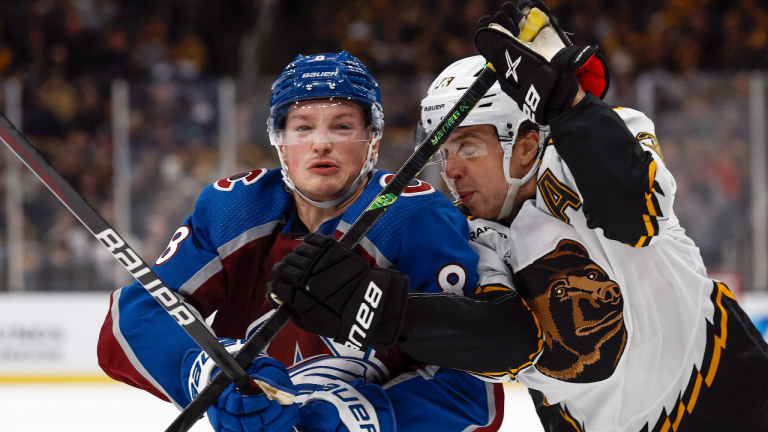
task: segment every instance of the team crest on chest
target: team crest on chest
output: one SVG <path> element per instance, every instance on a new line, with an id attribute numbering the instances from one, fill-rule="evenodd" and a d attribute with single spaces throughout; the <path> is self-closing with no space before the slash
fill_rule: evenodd
<path id="1" fill-rule="evenodd" d="M 601 267 L 591 260 L 585 247 L 574 240 L 560 240 L 557 248 L 515 274 L 515 284 L 537 317 L 546 336 L 545 349 L 535 367 L 542 373 L 562 381 L 582 383 L 604 380 L 612 375 L 624 350 L 628 338 L 624 321 L 622 292 L 619 286 Z"/>

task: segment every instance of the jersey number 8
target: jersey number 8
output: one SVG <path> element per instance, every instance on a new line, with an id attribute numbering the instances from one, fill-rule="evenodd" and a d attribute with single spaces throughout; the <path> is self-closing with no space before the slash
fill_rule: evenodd
<path id="1" fill-rule="evenodd" d="M 180 243 L 190 236 L 191 231 L 189 227 L 185 225 L 180 226 L 173 236 L 168 246 L 155 263 L 155 265 L 160 265 L 164 263 L 174 256 L 178 249 Z"/>

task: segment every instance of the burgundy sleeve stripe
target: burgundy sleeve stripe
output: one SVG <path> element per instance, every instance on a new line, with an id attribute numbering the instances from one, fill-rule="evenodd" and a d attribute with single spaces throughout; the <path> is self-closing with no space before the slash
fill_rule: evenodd
<path id="1" fill-rule="evenodd" d="M 122 288 L 115 291 L 112 296 L 112 304 L 111 313 L 113 324 L 112 333 L 130 363 L 139 375 L 161 393 L 181 411 L 182 406 L 169 395 L 144 367 L 135 354 L 122 333 L 119 325 L 120 321 L 119 300 Z"/>
<path id="2" fill-rule="evenodd" d="M 486 383 L 486 388 L 488 392 L 489 414 L 489 423 L 486 425 L 475 430 L 475 432 L 491 432 L 499 430 L 503 421 L 504 413 L 504 405 L 505 397 L 503 384 L 499 383 L 494 384 Z"/>
<path id="3" fill-rule="evenodd" d="M 117 381 L 124 382 L 134 387 L 145 390 L 162 400 L 168 401 L 167 397 L 156 389 L 137 372 L 130 363 L 127 357 L 113 334 L 113 322 L 111 313 L 112 303 L 112 296 L 110 296 L 110 308 L 99 335 L 99 344 L 97 348 L 98 354 L 98 364 L 109 377 Z"/>

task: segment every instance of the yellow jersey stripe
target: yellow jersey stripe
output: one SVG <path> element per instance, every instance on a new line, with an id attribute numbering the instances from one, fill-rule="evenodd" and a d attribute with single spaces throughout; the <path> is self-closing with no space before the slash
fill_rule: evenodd
<path id="1" fill-rule="evenodd" d="M 672 423 L 669 413 L 663 420 L 663 425 L 659 431 L 666 432 L 670 430 L 677 431 L 683 417 L 687 413 L 692 414 L 702 388 L 702 382 L 706 383 L 707 387 L 711 386 L 717 372 L 722 351 L 726 347 L 728 314 L 723 304 L 723 296 L 736 300 L 735 297 L 725 284 L 715 282 L 717 293 L 714 300 L 715 306 L 720 312 L 720 319 L 719 323 L 720 335 L 713 335 L 713 350 L 712 357 L 710 361 L 706 379 L 703 379 L 701 373 L 694 367 L 695 379 L 692 392 L 687 404 L 680 399 L 676 412 L 674 423 Z M 692 385 L 689 381 L 688 388 Z"/>

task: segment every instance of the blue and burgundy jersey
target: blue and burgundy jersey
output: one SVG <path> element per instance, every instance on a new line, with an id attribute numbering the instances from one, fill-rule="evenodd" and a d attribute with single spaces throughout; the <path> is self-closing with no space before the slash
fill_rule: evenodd
<path id="1" fill-rule="evenodd" d="M 221 180 L 203 190 L 192 213 L 174 233 L 167 248 L 152 266 L 167 286 L 178 293 L 209 322 L 217 337 L 245 338 L 274 312 L 266 299 L 266 285 L 271 279 L 271 268 L 303 241 L 306 231 L 298 218 L 292 195 L 286 191 L 279 170 L 257 169 Z M 302 331 L 290 322 L 266 349 L 267 354 L 289 367 L 293 381 L 304 396 L 325 383 L 317 381 L 317 375 L 350 381 L 359 378 L 385 386 L 401 423 L 420 424 L 417 406 L 423 411 L 429 406 L 447 411 L 441 425 L 450 430 L 463 430 L 468 427 L 496 430 L 501 423 L 503 398 L 500 386 L 481 382 L 462 373 L 419 364 L 398 349 L 393 347 L 387 355 L 350 350 L 328 339 Z M 468 244 L 469 234 L 466 219 L 444 196 L 427 183 L 418 182 L 408 188 L 359 243 L 355 250 L 373 266 L 395 269 L 409 276 L 412 290 L 463 295 L 476 289 L 478 256 Z M 98 349 L 100 365 L 110 377 L 145 390 L 182 408 L 188 403 L 180 378 L 182 360 L 189 349 L 200 349 L 137 281 L 112 293 L 110 309 L 102 329 Z M 362 194 L 343 214 L 324 223 L 317 231 L 340 238 L 394 175 L 376 170 Z M 404 402 L 420 399 L 418 404 Z"/>

